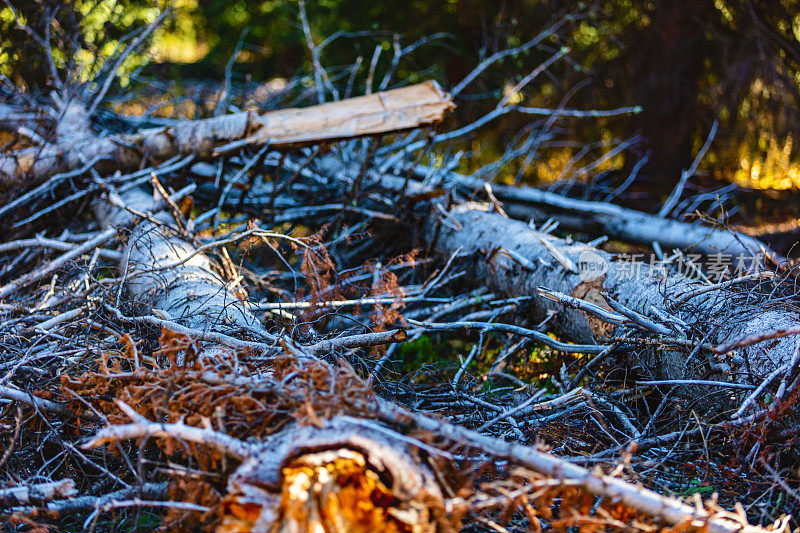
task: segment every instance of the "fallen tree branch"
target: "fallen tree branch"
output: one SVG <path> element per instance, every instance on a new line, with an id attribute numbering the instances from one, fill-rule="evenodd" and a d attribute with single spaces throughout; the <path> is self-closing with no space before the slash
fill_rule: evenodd
<path id="1" fill-rule="evenodd" d="M 30 484 L 7 488 L 0 488 L 0 508 L 12 507 L 25 504 L 31 503 L 35 501 L 45 501 L 68 497 L 72 496 L 76 494 L 75 484 L 72 479 L 64 479 L 55 482 Z"/>
<path id="2" fill-rule="evenodd" d="M 568 353 L 590 353 L 594 354 L 603 352 L 608 346 L 595 344 L 589 345 L 585 345 L 564 343 L 551 338 L 546 334 L 533 330 L 509 324 L 486 322 L 464 321 L 446 323 L 424 322 L 408 319 L 410 324 L 433 330 L 468 329 L 477 329 L 491 331 L 499 331 L 537 340 L 555 349 Z"/>
<path id="3" fill-rule="evenodd" d="M 720 325 L 710 329 L 708 325 L 703 326 L 719 346 L 720 353 L 740 346 L 738 365 L 743 372 L 735 373 L 738 382 L 746 383 L 750 376 L 759 382 L 774 370 L 790 362 L 800 339 L 788 336 L 797 331 L 796 319 L 791 313 L 769 309 L 758 311 L 732 306 L 725 287 L 718 287 L 719 297 L 695 301 L 691 307 L 673 305 L 683 294 L 691 294 L 703 286 L 684 277 L 642 264 L 640 269 L 626 271 L 606 253 L 581 243 L 568 243 L 561 239 L 531 230 L 526 224 L 478 209 L 469 204 L 449 210 L 448 215 L 449 224 L 439 223 L 435 217 L 428 217 L 424 223 L 426 240 L 447 255 L 460 249 L 473 278 L 510 296 L 532 296 L 532 320 L 542 320 L 550 310 L 559 314 L 551 323 L 561 333 L 574 342 L 591 343 L 601 331 L 585 311 L 569 308 L 542 295 L 539 287 L 577 298 L 583 298 L 610 309 L 612 300 L 640 313 L 651 314 L 651 308 L 669 310 L 687 324 L 695 323 L 701 317 L 716 316 Z M 648 351 L 642 362 L 657 377 L 668 379 L 684 379 L 685 358 L 679 351 L 654 349 Z M 579 267 L 580 273 L 571 272 L 555 261 L 551 252 L 553 246 Z M 766 349 L 754 345 L 764 339 L 787 337 Z M 525 259 L 525 266 L 508 254 L 492 253 L 500 249 L 511 250 Z M 763 334 L 765 327 L 772 329 L 779 324 L 785 325 L 779 333 Z M 729 345 L 727 340 L 751 337 Z M 550 247 L 543 246 L 543 240 L 549 241 Z"/>
<path id="4" fill-rule="evenodd" d="M 387 402 L 380 402 L 380 411 L 385 420 L 400 424 L 404 423 L 445 437 L 455 442 L 468 445 L 497 457 L 501 457 L 553 478 L 575 482 L 593 494 L 621 502 L 650 516 L 659 517 L 672 524 L 684 524 L 692 527 L 705 528 L 714 533 L 753 532 L 764 532 L 763 528 L 742 523 L 740 516 L 732 513 L 717 512 L 713 517 L 709 511 L 691 506 L 676 499 L 667 497 L 617 478 L 595 473 L 582 467 L 528 447 L 494 438 L 409 411 Z"/>
<path id="5" fill-rule="evenodd" d="M 752 346 L 767 340 L 777 339 L 796 335 L 800 335 L 800 326 L 791 326 L 782 328 L 764 331 L 740 337 L 720 344 L 715 347 L 714 351 L 720 354 L 725 354 L 737 349 Z"/>
<path id="6" fill-rule="evenodd" d="M 98 431 L 93 438 L 82 446 L 86 449 L 91 449 L 115 441 L 148 437 L 169 437 L 209 446 L 227 455 L 241 460 L 252 455 L 253 447 L 233 438 L 215 431 L 188 426 L 182 423 L 164 424 L 151 422 L 138 415 L 135 411 L 121 401 L 117 401 L 117 405 L 123 412 L 134 420 L 133 424 L 109 426 Z"/>
<path id="7" fill-rule="evenodd" d="M 0 398 L 16 401 L 28 405 L 45 412 L 51 412 L 68 416 L 73 416 L 72 412 L 66 405 L 55 402 L 34 396 L 27 392 L 2 385 L 0 385 Z"/>
<path id="8" fill-rule="evenodd" d="M 395 330 L 354 335 L 349 335 L 341 337 L 322 340 L 308 347 L 307 350 L 314 355 L 320 355 L 332 352 L 337 348 L 346 349 L 374 346 L 400 342 L 404 342 L 407 338 L 405 330 L 401 329 Z"/>
<path id="9" fill-rule="evenodd" d="M 168 483 L 145 483 L 140 486 L 121 489 L 117 491 L 101 495 L 88 495 L 72 497 L 68 499 L 48 502 L 43 506 L 43 510 L 49 513 L 60 514 L 104 508 L 108 504 L 136 497 L 155 498 L 164 498 L 167 494 Z M 14 512 L 26 513 L 30 514 L 37 511 L 37 507 L 27 508 L 13 508 Z"/>
<path id="10" fill-rule="evenodd" d="M 267 144 L 271 147 L 295 146 L 384 133 L 436 124 L 454 107 L 449 96 L 441 90 L 435 82 L 429 81 L 421 84 L 304 108 L 273 111 L 259 116 L 250 111 L 195 121 L 182 121 L 170 126 L 142 130 L 133 134 L 117 134 L 98 138 L 92 134 L 87 108 L 78 101 L 67 105 L 57 126 L 55 139 L 50 145 L 0 154 L 0 187 L 10 190 L 37 185 L 55 174 L 68 172 L 80 167 L 90 160 L 96 160 L 95 169 L 102 173 L 139 168 L 144 158 L 159 161 L 178 155 L 194 154 L 200 159 L 231 152 L 246 146 Z"/>
<path id="11" fill-rule="evenodd" d="M 602 235 L 625 241 L 650 245 L 653 241 L 668 249 L 677 248 L 709 255 L 728 254 L 734 259 L 755 259 L 766 257 L 778 265 L 785 259 L 755 238 L 730 230 L 713 228 L 699 224 L 693 224 L 629 209 L 611 203 L 580 200 L 526 186 L 518 187 L 491 183 L 491 193 L 503 202 L 503 208 L 510 216 L 524 220 L 534 219 L 543 221 L 552 218 L 564 229 Z M 450 171 L 435 170 L 441 179 L 441 187 L 452 187 L 466 195 L 483 194 L 486 181 L 472 178 Z M 372 176 L 376 181 L 397 190 L 408 186 L 407 180 L 375 172 Z M 434 170 L 420 165 L 413 168 L 413 173 L 420 178 L 431 175 Z M 422 194 L 424 190 L 415 190 L 414 194 Z M 428 191 L 435 190 L 429 186 Z"/>

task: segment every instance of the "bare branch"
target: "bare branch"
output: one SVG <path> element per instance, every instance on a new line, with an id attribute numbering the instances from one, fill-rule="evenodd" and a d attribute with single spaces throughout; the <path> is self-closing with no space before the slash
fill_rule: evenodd
<path id="1" fill-rule="evenodd" d="M 242 460 L 252 455 L 253 449 L 250 445 L 224 434 L 215 431 L 188 426 L 182 423 L 172 424 L 161 424 L 147 421 L 141 417 L 132 409 L 121 401 L 116 401 L 119 408 L 135 421 L 132 424 L 109 426 L 98 431 L 95 436 L 83 445 L 83 449 L 91 449 L 114 441 L 152 437 L 168 437 L 208 446 L 220 452 L 235 458 Z"/>

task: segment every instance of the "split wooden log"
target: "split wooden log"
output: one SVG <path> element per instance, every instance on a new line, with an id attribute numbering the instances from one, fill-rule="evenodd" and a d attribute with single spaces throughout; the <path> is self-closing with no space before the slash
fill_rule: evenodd
<path id="1" fill-rule="evenodd" d="M 612 255 L 582 243 L 570 242 L 533 230 L 525 223 L 505 217 L 475 204 L 465 204 L 452 209 L 443 217 L 427 217 L 424 232 L 426 240 L 447 255 L 459 252 L 466 262 L 471 275 L 467 277 L 511 296 L 532 296 L 533 321 L 544 318 L 550 310 L 558 313 L 551 323 L 557 331 L 573 342 L 590 343 L 607 327 L 584 310 L 569 307 L 542 294 L 540 287 L 581 299 L 611 311 L 617 303 L 658 323 L 658 316 L 673 316 L 679 322 L 706 332 L 710 342 L 717 344 L 752 336 L 765 330 L 788 328 L 797 323 L 798 315 L 788 310 L 753 307 L 724 287 L 716 291 L 697 291 L 707 286 L 668 270 L 641 263 L 615 262 Z M 657 348 L 641 350 L 641 363 L 645 371 L 666 379 L 715 376 L 741 383 L 753 382 L 757 384 L 776 370 L 789 364 L 800 345 L 800 336 L 791 336 L 743 347 L 738 352 L 722 355 L 704 351 L 705 356 L 697 359 L 703 363 L 687 367 L 686 350 Z M 720 365 L 729 369 L 723 377 L 712 365 Z M 731 400 L 732 393 L 726 389 L 723 395 Z M 696 342 L 683 342 L 692 349 Z M 664 340 L 661 346 L 669 346 L 671 342 Z"/>
<path id="2" fill-rule="evenodd" d="M 144 129 L 132 134 L 121 134 L 98 137 L 93 134 L 86 106 L 76 101 L 66 105 L 57 124 L 54 139 L 49 145 L 0 154 L 0 186 L 7 190 L 33 186 L 56 174 L 76 169 L 97 158 L 96 170 L 104 173 L 139 168 L 143 160 L 161 161 L 180 154 L 204 158 L 236 150 L 245 146 L 268 144 L 272 147 L 296 146 L 391 132 L 431 125 L 440 121 L 454 106 L 450 97 L 432 80 L 416 85 L 299 109 L 285 109 L 258 115 L 249 111 L 196 121 L 179 121 L 170 126 Z"/>

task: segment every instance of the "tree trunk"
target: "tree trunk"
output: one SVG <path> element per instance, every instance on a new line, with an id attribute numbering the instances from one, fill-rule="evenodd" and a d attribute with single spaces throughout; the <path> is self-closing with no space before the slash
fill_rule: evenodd
<path id="1" fill-rule="evenodd" d="M 747 296 L 738 295 L 725 288 L 696 294 L 692 291 L 709 287 L 679 275 L 644 264 L 614 262 L 612 255 L 581 243 L 566 241 L 531 229 L 524 223 L 466 205 L 451 209 L 445 217 L 428 217 L 424 227 L 425 240 L 445 254 L 459 253 L 467 262 L 470 274 L 466 279 L 473 279 L 512 296 L 532 296 L 533 321 L 543 319 L 550 310 L 559 312 L 553 324 L 558 331 L 574 342 L 593 343 L 603 329 L 600 322 L 581 310 L 568 308 L 538 293 L 540 287 L 589 301 L 609 310 L 611 299 L 658 322 L 658 314 L 676 317 L 686 332 L 706 332 L 710 342 L 720 344 L 766 331 L 787 328 L 797 324 L 797 314 L 788 310 L 760 308 L 746 304 Z M 686 354 L 697 342 L 688 342 L 689 349 L 678 349 L 674 343 L 665 340 L 662 346 L 641 351 L 645 371 L 666 379 L 700 378 L 719 374 L 722 368 L 730 379 L 738 383 L 760 382 L 772 372 L 789 364 L 800 345 L 800 337 L 791 336 L 743 347 L 735 353 L 723 355 L 705 352 L 702 364 L 694 363 L 687 368 Z M 673 336 L 683 336 L 677 330 Z"/>

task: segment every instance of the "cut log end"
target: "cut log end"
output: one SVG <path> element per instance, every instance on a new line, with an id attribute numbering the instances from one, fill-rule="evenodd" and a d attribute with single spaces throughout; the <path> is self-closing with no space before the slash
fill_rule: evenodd
<path id="1" fill-rule="evenodd" d="M 296 427 L 284 432 L 241 467 L 229 482 L 229 493 L 221 505 L 222 521 L 218 531 L 226 533 L 239 533 L 263 531 L 365 532 L 432 532 L 440 530 L 438 510 L 443 508 L 442 495 L 429 469 L 397 444 L 396 440 L 341 416 L 325 423 L 322 428 Z"/>
<path id="2" fill-rule="evenodd" d="M 423 502 L 403 501 L 382 481 L 379 473 L 370 468 L 363 454 L 344 448 L 308 454 L 293 460 L 282 470 L 283 484 L 279 498 L 264 493 L 261 503 L 251 491 L 228 496 L 223 506 L 223 524 L 219 531 L 227 533 L 240 533 L 265 530 L 276 531 L 307 531 L 332 532 L 336 531 L 371 532 L 435 531 L 435 525 L 431 519 L 431 514 Z"/>

